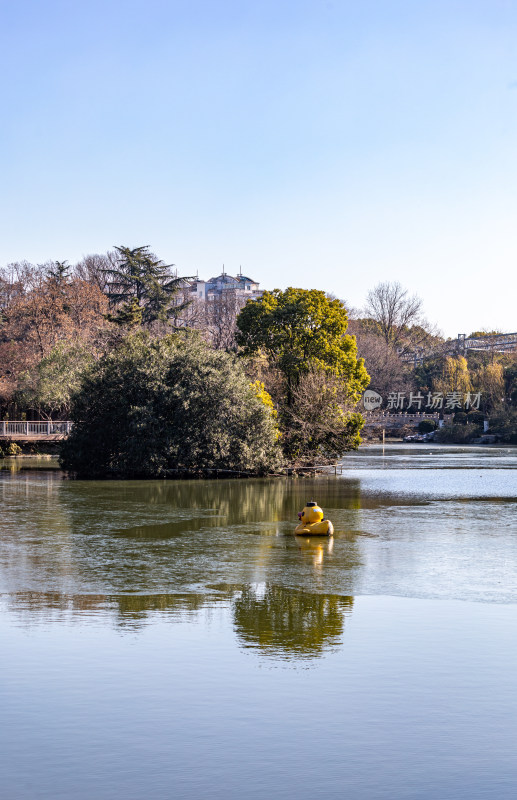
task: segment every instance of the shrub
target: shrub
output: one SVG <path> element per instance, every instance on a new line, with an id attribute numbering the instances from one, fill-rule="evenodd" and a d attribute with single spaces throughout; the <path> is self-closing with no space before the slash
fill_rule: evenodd
<path id="1" fill-rule="evenodd" d="M 433 431 L 437 428 L 437 424 L 435 420 L 431 419 L 424 419 L 418 423 L 418 429 L 419 433 L 424 434 Z"/>
<path id="2" fill-rule="evenodd" d="M 16 443 L 12 441 L 5 441 L 0 447 L 0 458 L 6 457 L 10 457 L 19 455 L 22 451 L 21 447 Z"/>
<path id="3" fill-rule="evenodd" d="M 466 444 L 482 434 L 482 427 L 475 425 L 453 424 L 442 427 L 437 430 L 434 439 L 435 442 L 444 443 L 449 443 Z"/>
<path id="4" fill-rule="evenodd" d="M 62 446 L 61 463 L 65 469 L 87 477 L 115 475 L 130 477 L 155 477 L 191 471 L 222 469 L 263 474 L 274 468 L 278 462 L 277 428 L 270 407 L 250 384 L 234 357 L 224 352 L 211 350 L 194 334 L 184 331 L 155 341 L 142 332 L 128 336 L 117 348 L 96 362 L 83 379 L 82 387 L 73 399 L 71 416 L 75 424 L 70 436 Z"/>
<path id="5" fill-rule="evenodd" d="M 497 435 L 504 443 L 517 444 L 517 408 L 508 407 L 510 408 L 501 408 L 490 417 L 490 426 L 489 433 Z"/>

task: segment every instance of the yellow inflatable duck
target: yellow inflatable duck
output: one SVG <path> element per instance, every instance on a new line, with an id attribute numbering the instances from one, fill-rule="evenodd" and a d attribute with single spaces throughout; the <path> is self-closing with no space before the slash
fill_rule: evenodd
<path id="1" fill-rule="evenodd" d="M 296 528 L 294 533 L 298 535 L 332 535 L 334 529 L 331 521 L 324 518 L 323 510 L 318 506 L 316 502 L 307 502 L 302 512 L 297 513 L 301 523 Z"/>

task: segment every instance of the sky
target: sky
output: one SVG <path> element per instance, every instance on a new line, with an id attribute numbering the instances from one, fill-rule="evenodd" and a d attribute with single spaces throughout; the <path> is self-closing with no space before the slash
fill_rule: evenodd
<path id="1" fill-rule="evenodd" d="M 147 246 L 182 275 L 210 276 L 243 271 L 268 289 L 291 286 L 324 289 L 360 309 L 368 293 L 380 281 L 396 281 L 422 298 L 426 315 L 447 337 L 482 329 L 517 332 L 517 0 L 218 0 L 0 0 L 0 265 L 24 259 L 40 264 L 50 259 L 76 261 L 89 253 L 104 252 L 116 245 Z"/>

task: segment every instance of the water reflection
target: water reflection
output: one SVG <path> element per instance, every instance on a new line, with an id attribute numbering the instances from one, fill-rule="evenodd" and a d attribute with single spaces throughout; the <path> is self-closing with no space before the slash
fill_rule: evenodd
<path id="1" fill-rule="evenodd" d="M 239 641 L 246 647 L 255 647 L 265 654 L 288 658 L 313 657 L 341 645 L 346 615 L 351 613 L 353 606 L 353 597 L 313 593 L 271 584 L 246 586 L 233 604 L 234 625 Z"/>
<path id="2" fill-rule="evenodd" d="M 343 604 L 359 594 L 384 594 L 516 602 L 515 578 L 515 462 L 507 453 L 443 451 L 441 463 L 411 471 L 407 449 L 386 448 L 385 455 L 372 449 L 350 457 L 354 470 L 344 475 L 297 479 L 157 481 L 69 481 L 56 469 L 0 471 L 0 588 L 8 609 L 26 624 L 60 616 L 72 620 L 89 615 L 103 616 L 113 624 L 143 626 L 159 613 L 172 619 L 226 604 L 240 643 L 260 650 L 281 653 L 322 652 L 342 635 Z M 335 525 L 334 538 L 294 537 L 298 511 L 311 499 L 318 501 Z M 433 457 L 414 450 L 416 462 Z M 469 467 L 457 469 L 462 458 Z"/>
<path id="3" fill-rule="evenodd" d="M 315 568 L 320 568 L 324 565 L 325 554 L 331 555 L 334 548 L 334 537 L 311 537 L 295 535 L 295 540 L 302 556 L 311 562 Z"/>
<path id="4" fill-rule="evenodd" d="M 515 703 L 517 563 L 515 458 L 488 451 L 444 454 L 436 465 L 421 451 L 413 471 L 409 454 L 386 447 L 384 458 L 373 450 L 350 456 L 348 474 L 312 479 L 229 481 L 70 482 L 56 470 L 0 472 L 0 634 L 2 638 L 2 790 L 8 798 L 177 797 L 288 797 L 295 785 L 301 800 L 317 797 L 391 798 L 424 797 L 514 798 L 517 781 L 514 752 Z M 296 512 L 311 498 L 320 502 L 336 529 L 333 539 L 295 538 Z M 296 669 L 310 669 L 310 687 Z"/>
<path id="5" fill-rule="evenodd" d="M 221 586 L 211 595 L 204 593 L 177 594 L 73 595 L 56 592 L 16 592 L 6 598 L 6 608 L 17 617 L 19 623 L 29 628 L 36 624 L 56 621 L 85 622 L 87 618 L 109 617 L 121 629 L 130 628 L 135 631 L 156 620 L 156 614 L 165 614 L 170 620 L 182 621 L 216 605 L 222 605 L 230 610 L 239 644 L 246 648 L 258 648 L 262 654 L 284 658 L 313 658 L 342 644 L 345 619 L 353 610 L 353 597 L 308 592 L 300 589 L 269 584 L 249 584 L 241 586 Z"/>
<path id="6" fill-rule="evenodd" d="M 228 596 L 222 595 L 210 597 L 205 594 L 186 594 L 106 595 L 102 594 L 92 595 L 65 594 L 57 592 L 45 592 L 23 591 L 9 594 L 5 600 L 5 606 L 10 612 L 14 613 L 22 624 L 30 627 L 35 622 L 47 622 L 58 617 L 62 622 L 68 618 L 71 623 L 78 622 L 77 612 L 81 612 L 81 620 L 84 621 L 84 615 L 89 614 L 93 617 L 108 617 L 116 624 L 123 626 L 131 625 L 134 629 L 138 629 L 154 619 L 157 612 L 165 612 L 179 620 L 217 602 L 228 602 Z M 231 595 L 236 592 L 233 588 Z"/>
<path id="7" fill-rule="evenodd" d="M 0 471 L 15 473 L 37 470 L 46 470 L 53 469 L 60 472 L 58 456 L 40 455 L 38 456 L 24 456 L 0 458 Z"/>

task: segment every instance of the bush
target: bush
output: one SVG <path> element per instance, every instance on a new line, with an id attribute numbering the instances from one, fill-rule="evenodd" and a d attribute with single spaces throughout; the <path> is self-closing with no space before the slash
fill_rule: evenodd
<path id="1" fill-rule="evenodd" d="M 0 447 L 0 458 L 6 457 L 10 457 L 19 455 L 22 451 L 21 447 L 16 443 L 12 441 L 5 441 Z"/>
<path id="2" fill-rule="evenodd" d="M 475 438 L 479 437 L 482 433 L 482 427 L 476 425 L 454 424 L 443 426 L 437 430 L 434 439 L 435 442 L 444 443 L 449 443 L 466 444 L 470 442 Z"/>
<path id="3" fill-rule="evenodd" d="M 424 419 L 418 423 L 418 429 L 419 433 L 424 434 L 436 430 L 437 424 L 435 420 L 431 419 Z"/>
<path id="4" fill-rule="evenodd" d="M 71 416 L 75 424 L 71 434 L 62 447 L 61 462 L 65 469 L 86 477 L 117 475 L 128 477 L 157 477 L 184 472 L 217 469 L 264 474 L 277 466 L 279 457 L 278 432 L 271 410 L 257 394 L 257 387 L 252 387 L 234 357 L 223 352 L 210 350 L 195 334 L 184 331 L 154 341 L 145 333 L 131 334 L 114 350 L 99 360 L 84 377 L 82 387 L 73 399 Z"/>
<path id="5" fill-rule="evenodd" d="M 501 441 L 506 443 L 517 444 L 517 408 L 509 407 L 500 409 L 490 417 L 490 426 L 489 433 L 497 435 Z"/>

